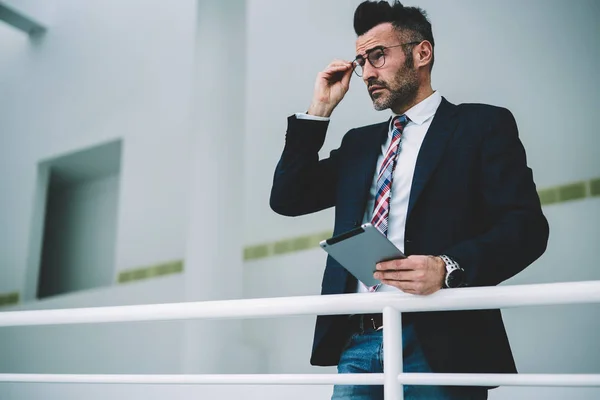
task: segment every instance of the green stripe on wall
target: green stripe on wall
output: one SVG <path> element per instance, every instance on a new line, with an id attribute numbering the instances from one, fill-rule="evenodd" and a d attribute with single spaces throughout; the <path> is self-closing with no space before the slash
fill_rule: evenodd
<path id="1" fill-rule="evenodd" d="M 598 178 L 590 180 L 590 195 L 593 196 L 600 196 L 600 178 Z"/>
<path id="2" fill-rule="evenodd" d="M 547 188 L 545 189 L 539 190 L 538 193 L 542 205 L 547 205 L 557 203 L 560 201 L 559 198 L 559 193 L 557 189 L 555 188 Z"/>
<path id="3" fill-rule="evenodd" d="M 587 182 L 579 182 L 565 185 L 558 187 L 559 198 L 561 202 L 581 199 L 587 197 Z"/>
<path id="4" fill-rule="evenodd" d="M 277 255 L 292 253 L 305 250 L 312 249 L 318 246 L 319 242 L 332 236 L 331 230 L 318 233 L 280 240 L 275 242 L 262 244 L 246 247 L 244 250 L 244 260 L 247 261 L 265 258 Z"/>
<path id="5" fill-rule="evenodd" d="M 587 197 L 600 196 L 600 178 L 595 178 L 585 181 L 575 182 L 548 188 L 544 188 L 538 191 L 542 205 L 548 205 L 582 199 Z"/>
<path id="6" fill-rule="evenodd" d="M 125 283 L 153 278 L 168 275 L 180 273 L 183 271 L 183 260 L 177 260 L 168 262 L 145 267 L 122 271 L 120 272 L 117 280 L 119 284 Z"/>
<path id="7" fill-rule="evenodd" d="M 12 293 L 8 293 L 0 294 L 0 307 L 1 307 L 18 304 L 20 299 L 20 294 L 17 292 L 10 292 Z"/>

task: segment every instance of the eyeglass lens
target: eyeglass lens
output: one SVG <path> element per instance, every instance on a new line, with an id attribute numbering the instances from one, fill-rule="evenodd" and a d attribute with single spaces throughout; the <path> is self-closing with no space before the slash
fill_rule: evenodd
<path id="1" fill-rule="evenodd" d="M 371 51 L 367 54 L 368 61 L 374 68 L 379 68 L 383 66 L 385 62 L 384 50 L 378 48 Z M 358 57 L 356 60 L 356 64 L 355 73 L 361 78 L 363 74 L 363 68 L 366 62 L 363 57 Z"/>

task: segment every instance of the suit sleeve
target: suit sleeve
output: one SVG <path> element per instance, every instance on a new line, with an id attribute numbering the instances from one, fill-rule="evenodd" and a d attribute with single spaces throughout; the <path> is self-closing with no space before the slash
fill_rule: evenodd
<path id="1" fill-rule="evenodd" d="M 546 248 L 549 234 L 549 226 L 542 212 L 531 169 L 527 167 L 525 150 L 519 138 L 516 123 L 512 114 L 507 109 L 500 109 L 482 145 L 480 186 L 488 230 L 480 236 L 460 243 L 446 250 L 445 254 L 457 261 L 466 273 L 466 283 L 470 286 L 483 286 L 496 285 L 520 272 L 543 254 Z"/>
<path id="2" fill-rule="evenodd" d="M 288 120 L 288 127 L 285 146 L 281 158 L 276 167 L 270 199 L 270 206 L 277 213 L 288 216 L 297 216 L 322 210 L 334 205 L 337 177 L 337 167 L 339 155 L 339 150 L 332 151 L 329 158 L 319 160 L 318 153 L 324 142 L 329 121 L 299 119 L 295 116 L 290 116 Z"/>

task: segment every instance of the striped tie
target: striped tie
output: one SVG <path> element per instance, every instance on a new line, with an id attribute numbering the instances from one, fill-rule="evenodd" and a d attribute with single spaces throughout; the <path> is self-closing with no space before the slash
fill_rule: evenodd
<path id="1" fill-rule="evenodd" d="M 381 166 L 377 180 L 377 189 L 372 220 L 372 225 L 379 229 L 386 237 L 388 233 L 388 228 L 389 214 L 393 176 L 397 161 L 397 154 L 399 153 L 402 133 L 409 120 L 405 114 L 394 118 L 393 125 L 392 139 Z M 372 292 L 378 289 L 379 285 L 367 288 Z"/>

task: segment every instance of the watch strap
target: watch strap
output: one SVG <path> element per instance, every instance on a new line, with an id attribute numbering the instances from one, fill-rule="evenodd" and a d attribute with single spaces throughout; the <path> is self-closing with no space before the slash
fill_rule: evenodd
<path id="1" fill-rule="evenodd" d="M 439 255 L 439 256 L 443 261 L 445 263 L 446 269 L 446 274 L 444 280 L 444 286 L 445 288 L 449 288 L 449 278 L 452 272 L 456 270 L 460 270 L 463 271 L 463 270 L 458 263 L 448 256 L 446 255 Z"/>

